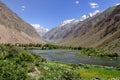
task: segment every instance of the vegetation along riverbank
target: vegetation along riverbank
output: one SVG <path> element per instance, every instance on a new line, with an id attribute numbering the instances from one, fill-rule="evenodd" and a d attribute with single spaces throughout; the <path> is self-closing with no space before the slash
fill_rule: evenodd
<path id="1" fill-rule="evenodd" d="M 112 52 L 99 48 L 101 49 L 95 48 L 89 48 L 79 47 L 75 47 L 61 46 L 50 44 L 36 44 L 32 43 L 28 44 L 21 44 L 17 43 L 13 45 L 19 47 L 20 47 L 26 50 L 33 50 L 31 49 L 36 50 L 45 50 L 58 49 L 62 49 L 75 50 L 79 50 L 81 51 L 77 54 L 80 56 L 81 55 L 91 56 L 102 57 L 119 57 L 120 55 L 120 54 L 116 52 Z M 5 44 L 6 46 L 10 46 L 12 44 Z"/>

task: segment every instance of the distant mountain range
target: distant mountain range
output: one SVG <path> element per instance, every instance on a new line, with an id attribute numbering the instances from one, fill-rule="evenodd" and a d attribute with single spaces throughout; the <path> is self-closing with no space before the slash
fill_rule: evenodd
<path id="1" fill-rule="evenodd" d="M 1 2 L 0 3 L 0 43 L 40 43 L 45 42 L 40 37 L 33 27 L 29 24 L 24 21 L 19 17 L 18 16 L 18 15 L 12 12 L 6 5 Z"/>
<path id="2" fill-rule="evenodd" d="M 61 27 L 65 25 L 71 23 L 69 24 L 73 23 L 76 24 L 80 21 L 83 21 L 88 18 L 95 16 L 95 15 L 100 13 L 100 11 L 98 10 L 97 10 L 92 13 L 87 14 L 89 15 L 84 15 L 80 18 L 76 19 L 72 19 L 63 21 L 58 27 Z M 44 27 L 39 24 L 31 24 L 39 34 L 42 38 L 49 30 L 48 29 Z"/>
<path id="3" fill-rule="evenodd" d="M 98 10 L 94 12 L 87 15 L 83 15 L 81 18 L 68 20 L 64 21 L 59 25 L 53 29 L 47 32 L 44 37 L 48 42 L 50 42 L 61 45 L 70 46 L 75 46 L 92 47 L 99 47 L 107 45 L 112 45 L 109 47 L 113 47 L 114 45 L 114 50 L 117 49 L 116 51 L 120 52 L 120 5 L 116 5 L 116 6 L 111 7 L 108 9 L 102 12 L 101 12 Z"/>
<path id="4" fill-rule="evenodd" d="M 35 29 L 39 34 L 41 37 L 45 35 L 49 30 L 50 29 L 45 28 L 38 24 L 30 24 L 34 27 L 32 28 L 36 28 Z"/>

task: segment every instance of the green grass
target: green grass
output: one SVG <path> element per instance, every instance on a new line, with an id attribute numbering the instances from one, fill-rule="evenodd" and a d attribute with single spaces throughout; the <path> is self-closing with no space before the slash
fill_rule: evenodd
<path id="1" fill-rule="evenodd" d="M 53 80 L 80 80 L 80 76 L 73 71 L 75 70 L 71 70 L 71 66 L 65 64 L 53 62 L 47 62 L 49 63 L 45 64 L 42 70 L 43 70 L 43 74 L 42 72 L 40 79 L 43 80 L 48 80 L 46 79 Z"/>
<path id="2" fill-rule="evenodd" d="M 120 71 L 115 70 L 111 70 L 103 68 L 90 67 L 88 68 L 82 68 L 78 70 L 77 69 L 77 73 L 79 73 L 83 80 L 91 80 L 97 77 L 101 79 L 102 80 L 110 80 L 114 78 L 117 78 L 115 79 L 120 80 Z"/>

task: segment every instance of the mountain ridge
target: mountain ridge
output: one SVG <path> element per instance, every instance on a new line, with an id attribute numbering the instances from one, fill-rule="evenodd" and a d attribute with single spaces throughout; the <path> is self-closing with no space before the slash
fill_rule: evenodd
<path id="1" fill-rule="evenodd" d="M 99 10 L 97 10 L 93 12 L 88 14 L 88 15 L 84 15 L 81 17 L 76 19 L 69 19 L 69 20 L 66 20 L 61 23 L 59 25 L 54 28 L 53 29 L 47 32 L 47 34 L 45 34 L 44 38 L 46 39 L 47 38 L 48 41 L 50 41 L 49 38 L 51 39 L 53 36 L 56 36 L 56 38 L 58 38 L 57 33 L 62 32 L 60 33 L 61 35 L 64 38 L 67 34 L 69 34 L 70 31 L 72 31 L 72 29 L 74 28 L 74 26 L 76 26 L 79 23 L 81 22 L 85 22 L 86 21 L 86 19 L 91 18 L 97 15 L 99 15 L 101 12 Z M 68 33 L 64 33 L 67 30 Z M 54 33 L 55 32 L 55 34 L 51 34 L 51 32 Z M 59 31 L 57 32 L 57 31 Z M 51 36 L 51 35 L 53 35 Z M 56 32 L 55 31 L 56 31 Z M 64 34 L 63 33 L 64 33 Z M 59 35 L 59 34 L 58 34 Z M 63 35 L 63 36 L 62 35 Z M 53 42 L 54 42 L 54 41 Z"/>

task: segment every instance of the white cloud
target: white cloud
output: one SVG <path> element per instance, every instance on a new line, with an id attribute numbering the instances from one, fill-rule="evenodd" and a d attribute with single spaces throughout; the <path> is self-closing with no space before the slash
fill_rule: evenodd
<path id="1" fill-rule="evenodd" d="M 24 6 L 21 6 L 21 10 L 24 11 L 25 11 L 26 7 L 27 6 L 22 5 Z"/>
<path id="2" fill-rule="evenodd" d="M 26 6 L 21 6 L 22 8 L 26 8 Z"/>
<path id="3" fill-rule="evenodd" d="M 97 3 L 91 2 L 89 3 L 92 9 L 93 8 L 98 8 L 99 6 L 99 4 Z"/>
<path id="4" fill-rule="evenodd" d="M 74 2 L 77 4 L 79 4 L 79 1 L 78 0 Z"/>

